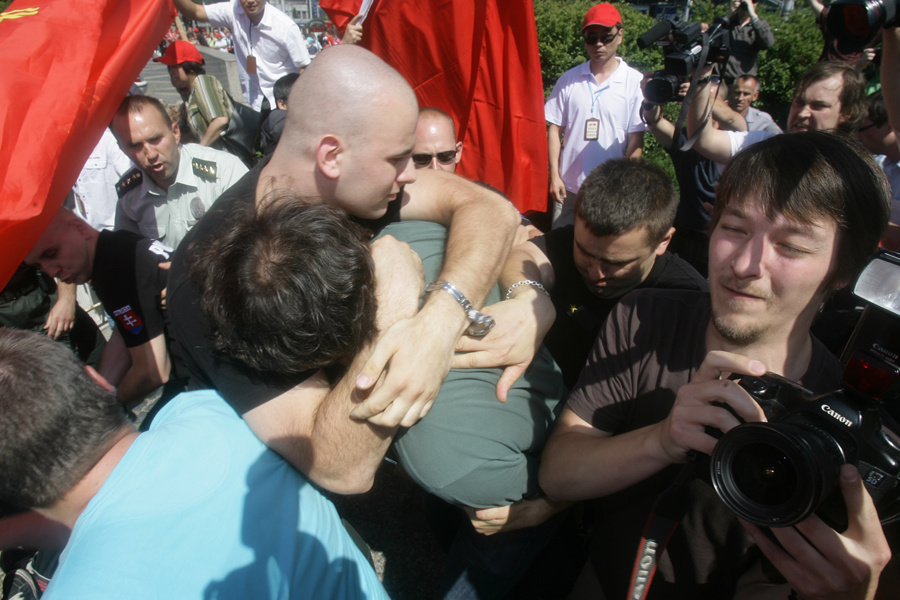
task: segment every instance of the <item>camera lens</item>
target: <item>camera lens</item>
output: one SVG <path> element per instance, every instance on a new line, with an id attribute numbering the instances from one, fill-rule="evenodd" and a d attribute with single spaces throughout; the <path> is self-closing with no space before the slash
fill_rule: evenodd
<path id="1" fill-rule="evenodd" d="M 789 458 L 777 448 L 766 444 L 751 443 L 736 452 L 733 459 L 733 469 L 734 483 L 738 491 L 752 502 L 765 505 L 782 505 L 797 493 L 797 475 L 793 465 Z"/>
<path id="2" fill-rule="evenodd" d="M 810 516 L 825 496 L 837 482 L 842 453 L 828 437 L 815 430 L 806 429 L 787 424 L 750 423 L 733 428 L 717 442 L 710 464 L 713 486 L 727 507 L 740 517 L 754 524 L 767 527 L 792 525 Z"/>

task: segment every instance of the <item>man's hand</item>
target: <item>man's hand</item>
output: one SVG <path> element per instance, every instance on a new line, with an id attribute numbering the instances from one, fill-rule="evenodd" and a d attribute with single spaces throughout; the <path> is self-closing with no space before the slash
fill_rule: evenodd
<path id="1" fill-rule="evenodd" d="M 559 204 L 563 204 L 566 196 L 566 189 L 562 179 L 558 176 L 551 176 L 550 188 L 550 192 L 555 202 Z"/>
<path id="2" fill-rule="evenodd" d="M 462 328 L 462 321 L 444 322 L 440 315 L 425 308 L 415 317 L 397 322 L 379 339 L 369 359 L 364 366 L 356 381 L 356 389 L 362 393 L 372 390 L 368 398 L 355 408 L 351 414 L 354 418 L 367 420 L 372 424 L 387 427 L 410 427 L 427 414 L 451 365 L 453 350 Z M 385 376 L 376 388 L 372 389 L 382 376 L 383 371 Z"/>
<path id="3" fill-rule="evenodd" d="M 432 310 L 425 309 L 417 315 L 418 301 L 424 289 L 424 274 L 420 258 L 407 245 L 390 236 L 384 236 L 371 245 L 376 273 L 377 325 L 381 336 L 357 379 L 356 389 L 363 392 L 372 390 L 371 395 L 352 411 L 353 418 L 368 420 L 372 424 L 390 427 L 411 426 L 427 413 L 450 366 L 453 349 L 463 322 L 460 318 L 456 326 L 443 326 Z M 448 295 L 444 301 L 449 301 L 456 317 L 462 316 L 461 310 Z"/>
<path id="4" fill-rule="evenodd" d="M 75 285 L 58 282 L 57 300 L 51 308 L 43 328 L 47 331 L 47 335 L 53 339 L 57 339 L 64 334 L 68 332 L 73 328 L 75 320 L 75 312 L 76 298 Z"/>
<path id="5" fill-rule="evenodd" d="M 497 533 L 536 526 L 544 522 L 557 513 L 572 505 L 572 502 L 554 502 L 541 495 L 534 498 L 518 501 L 511 505 L 498 507 L 477 509 L 469 507 L 463 507 L 473 526 L 478 533 L 488 536 Z"/>
<path id="6" fill-rule="evenodd" d="M 759 528 L 744 521 L 742 523 L 762 551 L 785 577 L 801 598 L 821 600 L 871 600 L 875 595 L 880 574 L 891 557 L 891 552 L 881 527 L 875 507 L 854 466 L 844 464 L 841 469 L 841 491 L 848 509 L 849 527 L 843 534 L 837 533 L 815 515 L 792 527 L 771 529 L 781 546 L 767 537 Z"/>
<path id="7" fill-rule="evenodd" d="M 497 398 L 502 402 L 506 401 L 509 389 L 522 375 L 531 363 L 547 332 L 555 319 L 555 310 L 549 298 L 541 291 L 532 288 L 532 293 L 527 289 L 515 297 L 484 308 L 483 313 L 493 315 L 497 324 L 485 337 L 462 336 L 455 350 L 462 352 L 453 358 L 452 368 L 475 368 L 506 367 L 497 385 Z"/>
<path id="8" fill-rule="evenodd" d="M 341 41 L 343 43 L 355 44 L 361 42 L 363 35 L 363 25 L 359 21 L 363 18 L 363 14 L 357 14 L 348 23 Z"/>
<path id="9" fill-rule="evenodd" d="M 679 388 L 674 405 L 667 418 L 657 426 L 658 442 L 670 461 L 674 463 L 684 463 L 688 453 L 693 450 L 711 454 L 717 440 L 705 431 L 707 425 L 726 432 L 739 424 L 738 419 L 726 409 L 712 403 L 724 403 L 731 407 L 737 415 L 746 421 L 766 421 L 763 410 L 749 394 L 735 382 L 727 378 L 733 373 L 760 376 L 766 373 L 766 367 L 759 362 L 740 355 L 719 351 L 713 351 L 708 354 L 690 382 Z"/>

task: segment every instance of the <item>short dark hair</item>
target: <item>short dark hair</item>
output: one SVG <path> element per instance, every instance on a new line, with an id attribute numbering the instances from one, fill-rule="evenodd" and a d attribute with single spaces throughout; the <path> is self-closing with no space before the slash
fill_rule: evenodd
<path id="1" fill-rule="evenodd" d="M 295 81 L 300 77 L 300 73 L 290 73 L 280 78 L 274 83 L 273 94 L 276 101 L 280 100 L 287 103 L 290 92 Z"/>
<path id="2" fill-rule="evenodd" d="M 46 508 L 56 503 L 89 472 L 118 439 L 116 434 L 129 424 L 123 408 L 112 395 L 94 382 L 69 348 L 38 333 L 0 328 L 0 407 L 3 417 L 0 421 L 0 500 L 25 508 Z"/>
<path id="3" fill-rule="evenodd" d="M 865 93 L 866 81 L 861 73 L 846 63 L 834 61 L 823 61 L 815 64 L 802 75 L 795 88 L 794 98 L 798 97 L 811 85 L 838 75 L 842 77 L 842 87 L 839 99 L 841 104 L 841 113 L 846 119 L 838 125 L 838 130 L 848 133 L 853 133 L 860 127 L 867 114 L 867 102 Z"/>
<path id="4" fill-rule="evenodd" d="M 172 127 L 172 121 L 168 112 L 160 100 L 153 97 L 141 95 L 129 95 L 124 98 L 115 113 L 114 119 L 120 117 L 124 118 L 131 114 L 135 114 L 142 113 L 145 108 L 149 106 L 155 109 L 162 117 L 167 127 Z"/>
<path id="5" fill-rule="evenodd" d="M 364 232 L 341 210 L 327 205 L 311 204 L 284 189 L 275 196 L 266 198 L 257 210 L 252 202 L 234 209 L 226 221 L 230 226 L 219 234 L 195 242 L 188 248 L 188 268 L 201 293 L 201 306 L 210 323 L 212 349 L 259 372 L 287 376 L 340 364 L 353 358 L 375 331 L 374 267 Z"/>
<path id="6" fill-rule="evenodd" d="M 648 242 L 655 245 L 661 242 L 674 222 L 678 202 L 678 198 L 673 181 L 661 168 L 643 159 L 622 159 L 610 160 L 598 166 L 585 178 L 576 197 L 575 215 L 583 220 L 588 229 L 596 236 L 620 235 L 642 226 L 647 228 Z"/>
<path id="7" fill-rule="evenodd" d="M 204 66 L 200 63 L 187 61 L 179 64 L 184 70 L 187 75 L 201 75 L 206 73 Z"/>
<path id="8" fill-rule="evenodd" d="M 880 127 L 887 123 L 889 118 L 881 90 L 879 90 L 868 96 L 868 118 L 875 126 Z"/>
<path id="9" fill-rule="evenodd" d="M 890 212 L 890 188 L 884 173 L 871 156 L 860 144 L 844 133 L 816 131 L 778 135 L 752 145 L 736 155 L 727 165 L 717 186 L 717 201 L 711 217 L 710 230 L 715 229 L 724 207 L 734 202 L 758 202 L 771 219 L 779 213 L 791 219 L 808 224 L 823 220 L 834 221 L 838 233 L 835 253 L 836 267 L 827 284 L 833 288 L 839 282 L 850 283 L 875 251 L 887 228 Z"/>

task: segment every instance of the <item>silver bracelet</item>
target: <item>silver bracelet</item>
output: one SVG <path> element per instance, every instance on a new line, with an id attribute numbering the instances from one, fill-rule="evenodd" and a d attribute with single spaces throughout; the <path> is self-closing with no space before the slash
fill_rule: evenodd
<path id="1" fill-rule="evenodd" d="M 546 294 L 548 298 L 550 298 L 550 294 L 542 284 L 536 281 L 530 280 L 522 280 L 511 285 L 506 292 L 505 299 L 509 300 L 513 291 L 518 287 L 524 285 L 530 285 L 540 290 Z"/>
<path id="2" fill-rule="evenodd" d="M 481 337 L 485 335 L 494 327 L 495 322 L 492 316 L 486 315 L 475 309 L 465 295 L 452 284 L 448 282 L 435 281 L 426 285 L 425 291 L 430 292 L 438 290 L 443 290 L 450 294 L 463 309 L 470 323 L 466 331 L 468 335 Z"/>

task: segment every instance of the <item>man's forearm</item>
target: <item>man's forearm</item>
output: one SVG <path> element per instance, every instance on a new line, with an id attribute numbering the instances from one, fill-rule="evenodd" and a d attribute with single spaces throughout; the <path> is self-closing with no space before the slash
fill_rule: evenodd
<path id="1" fill-rule="evenodd" d="M 539 476 L 541 487 L 550 499 L 557 501 L 581 500 L 605 496 L 619 491 L 646 479 L 671 464 L 662 451 L 657 441 L 655 425 L 618 435 L 599 437 L 583 430 L 566 428 L 564 422 L 559 430 L 552 435 L 543 452 Z M 567 408 L 562 420 L 572 416 Z"/>
<path id="2" fill-rule="evenodd" d="M 200 144 L 204 146 L 210 146 L 218 140 L 220 136 L 226 129 L 229 123 L 229 117 L 222 116 L 214 119 L 210 122 Z"/>
<path id="3" fill-rule="evenodd" d="M 634 159 L 641 158 L 643 149 L 644 132 L 633 132 L 628 134 L 628 144 L 625 153 L 625 158 Z"/>
<path id="4" fill-rule="evenodd" d="M 713 109 L 712 116 L 720 125 L 724 129 L 734 131 L 748 131 L 746 119 L 739 113 L 734 110 L 729 106 L 721 98 L 715 98 L 713 105 Z"/>
<path id="5" fill-rule="evenodd" d="M 883 30 L 883 48 L 881 68 L 881 82 L 883 96 L 891 127 L 896 131 L 900 131 L 900 28 L 889 28 Z"/>
<path id="6" fill-rule="evenodd" d="M 560 135 L 560 128 L 556 125 L 550 124 L 548 130 L 548 146 L 549 168 L 551 176 L 559 177 L 559 162 L 562 145 Z"/>
<path id="7" fill-rule="evenodd" d="M 730 139 L 727 132 L 715 129 L 709 123 L 704 121 L 710 102 L 710 82 L 698 83 L 688 111 L 687 127 L 689 136 L 697 135 L 693 148 L 702 155 L 717 162 L 726 163 L 731 159 L 731 148 Z M 703 72 L 704 78 L 708 75 Z"/>

